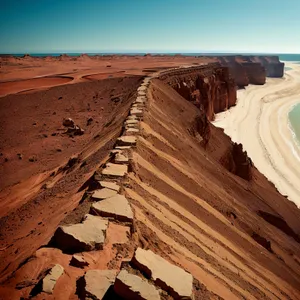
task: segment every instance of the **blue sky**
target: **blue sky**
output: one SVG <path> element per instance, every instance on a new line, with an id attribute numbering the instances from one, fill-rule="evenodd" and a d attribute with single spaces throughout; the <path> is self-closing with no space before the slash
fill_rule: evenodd
<path id="1" fill-rule="evenodd" d="M 173 0 L 46 0 L 0 0 L 0 53 L 96 52 L 218 52 L 248 52 L 271 53 L 300 53 L 300 0 Z"/>

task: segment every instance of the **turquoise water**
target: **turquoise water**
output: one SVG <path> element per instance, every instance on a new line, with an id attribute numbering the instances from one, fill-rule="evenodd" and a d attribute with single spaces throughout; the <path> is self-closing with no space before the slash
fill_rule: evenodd
<path id="1" fill-rule="evenodd" d="M 294 132 L 297 141 L 299 146 L 300 146 L 300 103 L 296 105 L 295 105 L 291 111 L 289 113 L 289 119 L 292 129 Z"/>
<path id="2" fill-rule="evenodd" d="M 213 52 L 209 53 L 183 53 L 185 52 L 179 53 L 181 52 L 173 53 L 165 53 L 167 52 L 162 53 L 156 52 L 158 53 L 150 53 L 153 54 L 165 54 L 172 55 L 181 54 L 189 56 L 215 56 L 220 55 L 224 56 L 229 55 L 278 55 L 280 60 L 283 61 L 295 61 L 300 62 L 300 54 L 282 54 L 254 53 L 217 53 Z M 101 52 L 97 53 L 91 53 L 82 51 L 81 53 L 64 52 L 58 53 L 27 53 L 33 56 L 43 57 L 46 56 L 58 56 L 62 54 L 66 54 L 70 56 L 78 56 L 82 54 L 83 53 L 85 53 L 89 55 L 109 55 L 113 54 L 128 55 L 143 55 L 147 53 L 135 52 L 109 52 L 105 53 Z M 18 56 L 22 56 L 26 53 L 19 53 L 17 54 L 15 53 L 11 55 Z"/>

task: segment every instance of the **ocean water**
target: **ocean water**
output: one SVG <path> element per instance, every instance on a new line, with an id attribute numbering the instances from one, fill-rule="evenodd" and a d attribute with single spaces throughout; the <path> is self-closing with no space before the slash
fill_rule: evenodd
<path id="1" fill-rule="evenodd" d="M 292 131 L 293 129 L 295 139 L 299 147 L 300 147 L 300 101 L 299 99 L 299 103 L 294 106 L 293 107 L 289 113 L 289 120 Z"/>
<path id="2" fill-rule="evenodd" d="M 165 54 L 172 55 L 181 54 L 189 56 L 216 56 L 220 55 L 224 56 L 239 55 L 278 55 L 280 60 L 283 61 L 289 61 L 300 62 L 300 54 L 283 54 L 277 53 L 279 54 L 257 53 L 218 53 L 214 52 L 208 53 L 203 52 L 193 53 L 179 52 L 175 53 L 157 52 L 148 52 L 155 55 L 156 54 Z M 108 52 L 104 53 L 102 52 L 96 53 L 98 52 L 92 53 L 91 53 L 83 51 L 79 53 L 66 52 L 54 53 L 27 53 L 33 56 L 39 57 L 52 56 L 59 56 L 62 54 L 66 54 L 70 56 L 79 56 L 83 53 L 85 53 L 89 55 L 110 55 L 114 54 L 125 55 L 145 55 L 147 52 L 141 53 L 142 52 Z M 14 54 L 11 54 L 18 57 L 25 55 L 24 54 L 26 53 L 18 53 Z"/>

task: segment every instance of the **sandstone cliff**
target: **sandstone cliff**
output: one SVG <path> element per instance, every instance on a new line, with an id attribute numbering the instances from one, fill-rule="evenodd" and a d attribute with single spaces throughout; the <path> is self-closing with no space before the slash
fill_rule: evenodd
<path id="1" fill-rule="evenodd" d="M 183 68 L 175 69 L 162 74 L 160 77 L 161 80 L 168 84 L 178 92 L 181 96 L 195 104 L 197 107 L 205 112 L 208 119 L 213 121 L 214 117 L 214 114 L 228 109 L 236 103 L 236 91 L 234 79 L 231 76 L 227 67 L 223 67 L 217 63 L 205 65 L 187 69 L 189 70 Z"/>
<path id="2" fill-rule="evenodd" d="M 262 56 L 232 55 L 227 56 L 218 56 L 217 59 L 221 64 L 223 66 L 227 66 L 238 87 L 242 87 L 246 86 L 250 84 L 260 85 L 265 83 L 267 77 L 283 77 L 284 71 L 284 63 L 280 62 L 278 56 Z"/>

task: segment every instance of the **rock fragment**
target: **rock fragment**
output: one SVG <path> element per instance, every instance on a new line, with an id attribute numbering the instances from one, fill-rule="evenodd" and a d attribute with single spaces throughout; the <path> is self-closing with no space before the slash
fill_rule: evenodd
<path id="1" fill-rule="evenodd" d="M 126 165 L 115 164 L 111 163 L 107 163 L 105 168 L 102 171 L 102 175 L 106 175 L 110 177 L 122 177 L 126 175 L 128 171 L 128 166 Z"/>
<path id="2" fill-rule="evenodd" d="M 117 195 L 92 204 L 91 208 L 91 212 L 97 215 L 104 217 L 112 218 L 119 221 L 124 222 L 132 222 L 133 220 L 133 213 L 130 205 L 128 201 L 125 196 L 121 195 Z"/>
<path id="3" fill-rule="evenodd" d="M 138 248 L 135 253 L 132 262 L 139 270 L 146 274 L 154 280 L 156 284 L 166 291 L 173 297 L 176 299 L 193 299 L 193 276 L 189 273 L 182 269 L 170 263 L 158 255 L 157 255 L 150 250 L 145 250 Z"/>
<path id="4" fill-rule="evenodd" d="M 106 188 L 117 191 L 118 193 L 120 189 L 120 186 L 113 182 L 105 181 L 99 181 L 99 182 L 101 186 L 101 187 Z"/>
<path id="5" fill-rule="evenodd" d="M 130 111 L 130 114 L 133 115 L 137 116 L 138 117 L 142 117 L 143 115 L 143 110 L 141 109 L 136 108 L 132 108 Z"/>
<path id="6" fill-rule="evenodd" d="M 117 194 L 117 191 L 107 188 L 102 188 L 104 189 L 95 190 L 92 196 L 93 199 L 97 199 L 99 200 L 111 197 Z"/>
<path id="7" fill-rule="evenodd" d="M 117 145 L 120 146 L 131 146 L 136 145 L 137 138 L 133 136 L 122 136 L 117 139 Z"/>
<path id="8" fill-rule="evenodd" d="M 84 268 L 84 267 L 89 265 L 89 263 L 80 255 L 74 254 L 72 257 L 71 262 L 70 260 L 70 265 L 80 268 Z"/>
<path id="9" fill-rule="evenodd" d="M 136 300 L 159 300 L 160 296 L 158 290 L 151 284 L 139 277 L 139 276 L 128 273 L 126 270 L 121 270 L 116 279 L 114 286 L 114 290 L 116 294 L 127 300 L 135 299 Z"/>
<path id="10" fill-rule="evenodd" d="M 83 222 L 78 224 L 60 226 L 56 231 L 54 236 L 54 240 L 58 248 L 64 251 L 74 253 L 76 252 L 89 251 L 96 249 L 102 249 L 105 239 L 108 221 L 97 216 L 87 214 L 84 218 Z"/>
<path id="11" fill-rule="evenodd" d="M 63 126 L 68 127 L 74 127 L 75 126 L 75 122 L 70 118 L 65 118 L 63 121 Z"/>
<path id="12" fill-rule="evenodd" d="M 53 291 L 57 281 L 64 272 L 64 268 L 60 265 L 58 264 L 57 263 L 43 279 L 42 282 L 42 291 L 49 294 L 52 294 Z"/>
<path id="13" fill-rule="evenodd" d="M 85 299 L 102 300 L 110 287 L 112 286 L 115 280 L 117 272 L 116 270 L 88 270 L 84 276 L 84 283 L 85 281 L 84 289 Z"/>
<path id="14" fill-rule="evenodd" d="M 117 153 L 115 157 L 114 162 L 117 164 L 128 164 L 129 160 L 126 156 L 120 153 Z"/>

